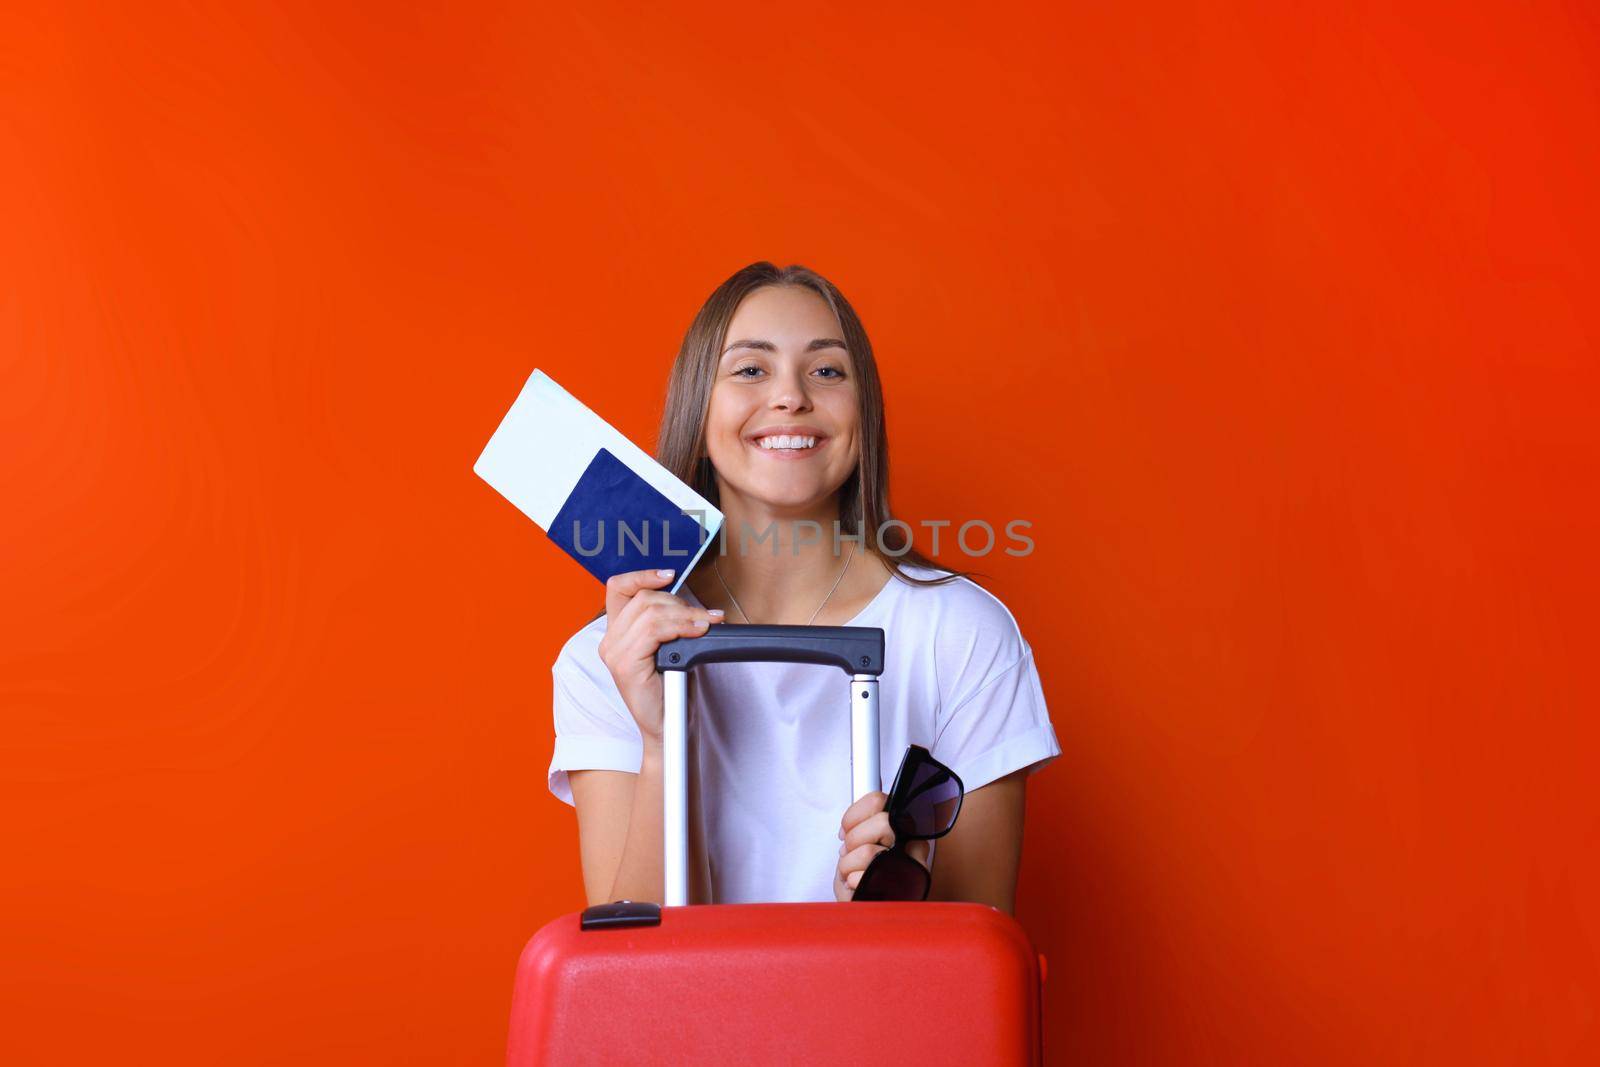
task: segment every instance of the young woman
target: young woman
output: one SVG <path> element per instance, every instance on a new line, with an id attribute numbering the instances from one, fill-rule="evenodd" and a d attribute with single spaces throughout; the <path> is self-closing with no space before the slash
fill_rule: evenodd
<path id="1" fill-rule="evenodd" d="M 1025 777 L 1060 755 L 1029 646 L 1003 603 L 961 573 L 942 571 L 913 549 L 905 525 L 888 524 L 888 448 L 880 383 L 868 338 L 852 307 L 831 283 L 805 268 L 759 262 L 735 273 L 710 296 L 686 334 L 670 378 L 656 458 L 725 513 L 724 542 L 709 546 L 678 595 L 667 594 L 672 572 L 637 571 L 607 582 L 605 611 L 567 641 L 553 666 L 556 745 L 547 780 L 554 795 L 576 805 L 588 902 L 663 899 L 661 737 L 663 686 L 653 664 L 657 646 L 676 637 L 702 634 L 711 622 L 875 626 L 886 631 L 880 731 L 883 784 L 887 790 L 909 744 L 921 744 L 962 779 L 967 793 L 955 827 L 937 842 L 911 842 L 907 849 L 933 871 L 930 899 L 977 901 L 1012 911 L 1022 843 Z M 690 683 L 691 902 L 848 900 L 873 856 L 894 843 L 880 791 L 850 803 L 848 688 L 840 671 L 814 664 L 725 664 L 697 666 Z"/>

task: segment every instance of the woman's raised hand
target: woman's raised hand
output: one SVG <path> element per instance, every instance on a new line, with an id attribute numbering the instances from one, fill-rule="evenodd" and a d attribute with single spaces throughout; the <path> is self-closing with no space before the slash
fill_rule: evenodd
<path id="1" fill-rule="evenodd" d="M 840 835 L 842 842 L 833 887 L 837 902 L 851 900 L 866 869 L 878 853 L 894 845 L 895 837 L 886 812 L 887 794 L 876 790 L 860 798 L 848 808 L 842 817 Z M 906 851 L 914 859 L 926 867 L 932 846 L 927 841 L 917 840 L 907 843 Z"/>
<path id="2" fill-rule="evenodd" d="M 704 635 L 710 623 L 722 621 L 723 611 L 693 607 L 681 598 L 658 588 L 670 583 L 675 571 L 649 569 L 616 574 L 606 581 L 606 629 L 599 646 L 600 655 L 646 741 L 660 742 L 663 716 L 663 684 L 655 666 L 655 652 L 660 645 L 675 638 Z"/>

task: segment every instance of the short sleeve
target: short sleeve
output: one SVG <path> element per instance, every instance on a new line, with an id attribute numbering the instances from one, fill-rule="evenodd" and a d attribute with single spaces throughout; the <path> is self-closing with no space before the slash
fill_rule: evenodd
<path id="1" fill-rule="evenodd" d="M 942 719 L 931 754 L 958 774 L 968 792 L 1024 767 L 1032 775 L 1062 754 L 1045 704 L 1041 683 L 1031 649 L 1019 640 L 1020 654 L 983 678 Z"/>
<path id="2" fill-rule="evenodd" d="M 546 781 L 552 794 L 569 805 L 574 804 L 567 772 L 572 770 L 601 769 L 639 772 L 643 752 L 642 737 L 609 673 L 599 661 L 597 649 L 580 640 L 588 635 L 581 633 L 563 649 L 552 667 L 553 719 L 556 739 Z"/>

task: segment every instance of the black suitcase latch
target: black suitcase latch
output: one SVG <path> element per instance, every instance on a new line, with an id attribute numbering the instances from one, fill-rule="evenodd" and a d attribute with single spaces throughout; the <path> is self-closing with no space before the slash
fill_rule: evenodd
<path id="1" fill-rule="evenodd" d="M 650 902 L 636 902 L 624 900 L 590 907 L 583 911 L 580 922 L 580 930 L 588 930 L 660 925 L 661 905 Z"/>

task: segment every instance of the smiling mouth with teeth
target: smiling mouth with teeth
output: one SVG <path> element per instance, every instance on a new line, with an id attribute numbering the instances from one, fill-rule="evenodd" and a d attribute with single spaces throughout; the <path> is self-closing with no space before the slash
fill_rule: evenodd
<path id="1" fill-rule="evenodd" d="M 817 438 L 806 436 L 775 435 L 758 439 L 755 443 L 761 449 L 767 451 L 785 451 L 794 452 L 810 450 L 816 446 Z"/>

